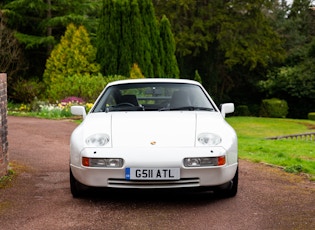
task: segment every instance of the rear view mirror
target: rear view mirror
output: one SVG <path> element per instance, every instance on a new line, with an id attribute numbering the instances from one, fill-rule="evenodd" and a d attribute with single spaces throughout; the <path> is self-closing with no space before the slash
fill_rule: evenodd
<path id="1" fill-rule="evenodd" d="M 85 119 L 86 115 L 86 111 L 84 106 L 71 106 L 71 113 L 74 115 L 83 116 L 83 119 Z"/>
<path id="2" fill-rule="evenodd" d="M 221 107 L 221 113 L 224 118 L 225 116 L 225 115 L 229 113 L 233 113 L 234 111 L 234 103 L 224 103 L 226 104 L 222 104 Z"/>

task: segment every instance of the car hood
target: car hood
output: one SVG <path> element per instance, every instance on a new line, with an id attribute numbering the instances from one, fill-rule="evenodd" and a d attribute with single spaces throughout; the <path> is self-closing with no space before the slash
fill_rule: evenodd
<path id="1" fill-rule="evenodd" d="M 191 147 L 196 146 L 196 140 L 198 134 L 207 132 L 216 133 L 221 136 L 232 130 L 226 122 L 219 112 L 191 111 L 166 111 L 154 112 L 134 112 L 92 113 L 87 116 L 82 125 L 84 139 L 93 134 L 98 133 L 107 133 L 110 137 L 110 146 L 114 147 Z"/>

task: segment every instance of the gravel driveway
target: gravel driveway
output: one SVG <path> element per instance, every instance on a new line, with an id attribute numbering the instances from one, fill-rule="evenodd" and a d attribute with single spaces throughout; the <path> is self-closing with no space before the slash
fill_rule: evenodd
<path id="1" fill-rule="evenodd" d="M 79 199 L 72 198 L 69 187 L 69 150 L 69 137 L 76 124 L 65 120 L 60 121 L 30 118 L 13 117 L 8 116 L 9 140 L 9 158 L 15 170 L 19 172 L 17 177 L 9 187 L 0 190 L 0 229 L 10 230 L 15 229 L 31 230 L 40 229 L 129 229 L 171 229 L 184 230 L 215 229 L 226 229 L 230 230 L 239 229 L 315 229 L 315 183 L 308 181 L 303 177 L 285 173 L 279 169 L 261 164 L 256 164 L 241 160 L 240 167 L 239 192 L 235 198 L 225 199 L 219 199 L 208 193 L 169 191 L 160 192 L 152 191 L 96 190 Z"/>

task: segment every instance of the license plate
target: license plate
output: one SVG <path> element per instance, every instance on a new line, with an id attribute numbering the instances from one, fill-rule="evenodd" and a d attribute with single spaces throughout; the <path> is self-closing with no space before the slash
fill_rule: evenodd
<path id="1" fill-rule="evenodd" d="M 126 168 L 125 172 L 125 176 L 126 180 L 176 180 L 180 179 L 180 169 L 178 168 Z"/>

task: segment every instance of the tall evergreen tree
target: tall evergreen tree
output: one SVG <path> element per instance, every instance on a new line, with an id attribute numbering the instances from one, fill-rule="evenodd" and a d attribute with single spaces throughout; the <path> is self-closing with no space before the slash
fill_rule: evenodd
<path id="1" fill-rule="evenodd" d="M 126 30 L 130 30 L 131 38 L 129 41 L 129 46 L 126 51 L 131 54 L 132 58 L 130 63 L 124 63 L 132 66 L 135 64 L 141 69 L 143 74 L 148 77 L 152 68 L 152 63 L 146 60 L 151 60 L 150 52 L 145 52 L 149 49 L 148 44 L 149 46 L 148 38 L 144 36 L 139 5 L 137 0 L 126 0 L 131 4 L 130 8 L 129 17 L 129 25 L 125 25 L 127 26 Z M 132 50 L 129 48 L 132 47 Z"/>
<path id="2" fill-rule="evenodd" d="M 117 51 L 115 39 L 116 31 L 114 31 L 115 25 L 114 15 L 115 11 L 114 6 L 114 1 L 109 1 L 103 0 L 102 4 L 101 15 L 99 25 L 97 33 L 97 59 L 99 62 L 103 73 L 116 71 L 117 68 L 113 65 L 116 61 L 117 54 L 116 53 Z M 104 69 L 106 65 L 106 70 Z"/>
<path id="3" fill-rule="evenodd" d="M 131 66 L 128 64 L 132 62 L 132 56 L 130 52 L 128 50 L 131 45 L 133 45 L 129 43 L 132 41 L 132 35 L 130 29 L 129 30 L 130 24 L 130 19 L 131 18 L 122 16 L 125 14 L 130 15 L 131 13 L 131 7 L 127 0 L 122 0 L 121 3 L 121 12 L 120 10 L 121 19 L 118 23 L 122 25 L 121 30 L 121 41 L 116 44 L 120 45 L 119 51 L 121 52 L 118 55 L 119 61 L 116 63 L 119 63 L 118 69 L 125 73 L 130 71 Z"/>
<path id="4" fill-rule="evenodd" d="M 99 27 L 97 41 L 97 59 L 100 64 L 104 75 L 119 74 L 127 76 L 133 64 L 137 64 L 145 77 L 162 77 L 162 72 L 160 56 L 161 48 L 161 40 L 159 36 L 158 24 L 156 19 L 152 2 L 147 0 L 123 0 L 119 1 L 113 0 L 103 0 L 103 4 Z"/>
<path id="5" fill-rule="evenodd" d="M 150 44 L 146 45 L 149 49 L 144 51 L 150 53 L 151 59 L 152 64 L 148 70 L 149 75 L 147 76 L 153 77 L 157 77 L 161 76 L 162 72 L 161 71 L 159 51 L 161 45 L 159 37 L 158 23 L 156 19 L 154 7 L 151 0 L 140 0 L 139 3 L 139 9 L 141 13 L 142 16 L 143 36 L 147 37 Z"/>
<path id="6" fill-rule="evenodd" d="M 163 71 L 165 77 L 174 78 L 179 78 L 179 71 L 177 62 L 175 54 L 176 49 L 175 42 L 173 35 L 171 31 L 171 26 L 169 21 L 165 15 L 164 15 L 161 20 L 160 25 L 160 35 L 162 43 L 163 51 L 162 56 L 161 54 Z"/>

